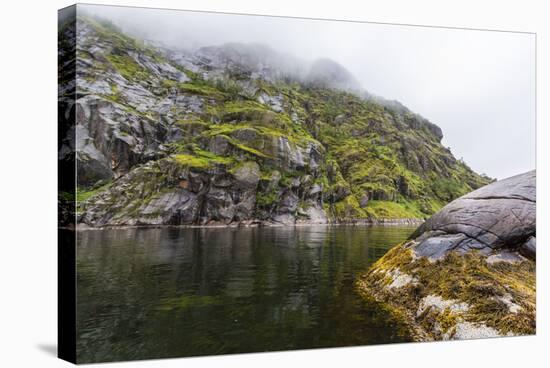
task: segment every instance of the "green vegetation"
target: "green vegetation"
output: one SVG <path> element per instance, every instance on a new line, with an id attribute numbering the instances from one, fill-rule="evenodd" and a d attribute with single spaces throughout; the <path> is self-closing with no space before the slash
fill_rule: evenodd
<path id="1" fill-rule="evenodd" d="M 216 89 L 204 84 L 183 83 L 178 85 L 178 88 L 185 92 L 205 96 L 219 98 L 223 97 L 223 93 Z"/>
<path id="2" fill-rule="evenodd" d="M 163 140 L 167 131 L 180 130 L 173 140 L 160 142 L 159 157 L 167 156 L 181 167 L 198 171 L 222 168 L 229 171 L 240 162 L 253 160 L 258 163 L 262 172 L 280 171 L 281 181 L 269 190 L 259 189 L 256 203 L 261 208 L 275 207 L 283 190 L 291 190 L 303 200 L 313 184 L 322 186 L 322 194 L 316 198 L 324 207 L 331 218 L 339 220 L 368 219 L 426 218 L 450 201 L 489 182 L 489 178 L 476 174 L 440 143 L 441 137 L 437 127 L 399 105 L 386 104 L 340 90 L 312 87 L 288 80 L 271 82 L 261 79 L 251 79 L 247 71 L 231 70 L 209 79 L 202 71 L 192 72 L 171 60 L 158 50 L 122 33 L 114 24 L 92 17 L 78 17 L 95 31 L 96 40 L 108 45 L 105 52 L 92 57 L 81 49 L 78 54 L 91 65 L 82 76 L 91 82 L 104 73 L 118 73 L 131 83 L 140 85 L 168 105 L 167 112 L 144 110 L 143 106 L 132 106 L 120 86 L 111 83 L 111 93 L 101 94 L 104 99 L 117 103 L 139 123 L 160 126 L 155 139 Z M 164 74 L 150 68 L 154 63 L 174 66 L 191 80 L 181 83 L 169 73 Z M 193 109 L 178 101 L 182 94 L 195 96 Z M 260 102 L 267 95 L 277 101 L 277 109 Z M 129 139 L 143 128 L 121 130 Z M 297 187 L 292 186 L 296 178 L 300 179 Z"/>
<path id="3" fill-rule="evenodd" d="M 316 133 L 315 138 L 323 144 L 337 163 L 342 176 L 338 181 L 345 181 L 357 200 L 366 195 L 370 201 L 365 211 L 370 218 L 423 218 L 432 214 L 448 202 L 489 182 L 488 178 L 475 174 L 463 163 L 454 159 L 449 151 L 440 145 L 439 139 L 428 128 L 422 130 L 415 127 L 424 125 L 421 118 L 413 114 L 405 114 L 405 121 L 401 123 L 402 116 L 389 108 L 361 99 L 353 94 L 328 90 L 301 90 L 298 99 L 305 99 L 304 105 L 309 106 L 308 115 L 313 113 L 316 118 L 315 126 L 308 128 Z M 363 214 L 348 198 L 346 208 L 353 208 L 356 213 Z"/>
<path id="4" fill-rule="evenodd" d="M 131 81 L 133 80 L 138 81 L 143 80 L 147 80 L 149 76 L 149 71 L 136 63 L 134 59 L 129 56 L 125 55 L 114 55 L 112 54 L 107 56 L 107 58 L 114 68 L 126 79 Z"/>
<path id="5" fill-rule="evenodd" d="M 189 82 L 181 83 L 171 80 L 167 79 L 163 79 L 161 82 L 162 87 L 170 89 L 176 89 L 180 92 L 202 96 L 217 99 L 223 99 L 226 97 L 225 93 L 199 79 L 196 80 L 199 82 Z"/>
<path id="6" fill-rule="evenodd" d="M 259 207 L 264 208 L 269 208 L 278 202 L 279 198 L 278 193 L 274 190 L 272 190 L 268 192 L 267 193 L 259 191 L 257 192 L 256 197 L 256 203 Z"/>
<path id="7" fill-rule="evenodd" d="M 123 50 L 134 51 L 149 56 L 156 62 L 167 62 L 166 58 L 161 55 L 158 51 L 153 48 L 146 45 L 140 40 L 131 37 L 124 34 L 119 27 L 110 21 L 99 17 L 83 15 L 79 15 L 77 20 L 84 22 L 93 28 L 99 38 L 109 40 L 113 45 L 116 50 Z"/>
<path id="8" fill-rule="evenodd" d="M 231 158 L 219 156 L 207 151 L 196 149 L 194 154 L 176 154 L 174 157 L 175 161 L 179 164 L 186 167 L 200 169 L 207 169 L 211 168 L 215 165 L 230 165 L 235 161 Z"/>
<path id="9" fill-rule="evenodd" d="M 100 185 L 88 190 L 84 188 L 77 188 L 76 195 L 76 200 L 78 204 L 87 200 L 91 197 L 105 190 L 109 187 L 111 183 L 108 183 Z"/>
<path id="10" fill-rule="evenodd" d="M 366 212 L 360 207 L 358 202 L 355 196 L 349 195 L 344 199 L 340 201 L 335 203 L 333 207 L 335 217 L 341 220 L 347 220 L 359 218 L 366 218 L 367 216 Z"/>
<path id="11" fill-rule="evenodd" d="M 417 202 L 411 201 L 405 201 L 402 203 L 387 201 L 373 200 L 368 202 L 367 211 L 370 216 L 374 218 L 423 218 L 428 214 L 420 210 Z"/>
<path id="12" fill-rule="evenodd" d="M 485 256 L 472 252 L 462 255 L 452 252 L 443 259 L 432 263 L 425 258 L 413 259 L 411 252 L 405 245 L 397 245 L 374 264 L 368 274 L 361 278 L 357 283 L 358 291 L 364 295 L 373 295 L 393 308 L 400 315 L 407 315 L 421 325 L 424 332 L 428 333 L 428 338 L 439 338 L 446 333 L 452 336 L 457 322 L 462 321 L 482 324 L 494 328 L 501 334 L 533 334 L 535 330 L 535 301 L 536 293 L 535 266 L 534 262 L 526 260 L 518 264 L 513 264 L 504 262 L 488 264 Z M 434 295 L 455 303 L 466 303 L 468 307 L 463 313 L 452 312 L 448 307 L 442 310 L 426 309 L 422 315 L 416 316 L 421 300 L 428 295 Z M 393 280 L 389 273 L 396 270 L 412 277 L 417 281 L 399 288 L 387 288 Z M 511 313 L 503 298 L 508 298 L 519 307 L 516 313 Z"/>

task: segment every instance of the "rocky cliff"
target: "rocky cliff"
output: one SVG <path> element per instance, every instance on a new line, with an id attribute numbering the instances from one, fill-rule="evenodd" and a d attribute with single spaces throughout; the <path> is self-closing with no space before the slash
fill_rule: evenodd
<path id="1" fill-rule="evenodd" d="M 60 116 L 76 115 L 76 123 L 66 137 L 60 137 L 59 162 L 67 161 L 76 150 L 78 222 L 91 226 L 271 223 L 275 224 L 318 223 L 412 218 L 419 219 L 429 216 L 446 203 L 490 181 L 487 177 L 476 174 L 441 144 L 441 129 L 397 102 L 374 97 L 361 90 L 351 74 L 335 62 L 324 59 L 309 64 L 300 62 L 261 45 L 230 44 L 191 50 L 179 50 L 132 38 L 110 23 L 98 19 L 78 17 L 76 30 L 76 85 L 60 88 L 60 101 L 76 96 L 72 103 L 60 104 Z M 70 54 L 70 45 L 60 44 L 60 57 Z"/>
<path id="2" fill-rule="evenodd" d="M 424 223 L 412 236 L 410 240 L 392 249 L 373 266 L 357 283 L 358 290 L 365 298 L 374 298 L 384 303 L 408 323 L 418 340 L 455 339 L 531 334 L 535 333 L 536 321 L 535 317 L 536 201 L 536 172 L 532 171 L 487 185 L 450 203 Z"/>

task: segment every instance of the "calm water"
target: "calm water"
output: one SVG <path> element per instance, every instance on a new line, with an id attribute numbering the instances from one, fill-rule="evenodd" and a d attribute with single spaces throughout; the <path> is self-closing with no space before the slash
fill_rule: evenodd
<path id="1" fill-rule="evenodd" d="M 362 301 L 353 290 L 353 279 L 395 244 L 405 239 L 415 229 L 411 227 L 313 227 L 292 228 L 197 229 L 185 228 L 104 230 L 78 232 L 77 264 L 78 274 L 78 309 L 77 313 L 79 362 L 88 362 L 202 355 L 386 343 L 409 340 L 402 328 L 377 305 Z"/>

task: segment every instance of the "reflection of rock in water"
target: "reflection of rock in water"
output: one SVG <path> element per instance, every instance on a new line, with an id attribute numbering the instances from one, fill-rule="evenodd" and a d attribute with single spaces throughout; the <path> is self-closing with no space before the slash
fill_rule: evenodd
<path id="1" fill-rule="evenodd" d="M 235 228 L 200 228 L 118 229 L 77 231 L 78 241 L 78 349 L 81 362 L 127 359 L 198 355 L 400 342 L 410 339 L 400 324 L 375 303 L 364 303 L 352 287 L 355 275 L 377 259 L 390 245 L 405 240 L 415 229 L 411 227 L 321 227 Z"/>
<path id="2" fill-rule="evenodd" d="M 370 272 L 358 281 L 358 288 L 365 295 L 370 295 L 402 312 L 416 333 L 419 340 L 444 339 L 462 339 L 514 335 L 535 334 L 535 310 L 536 206 L 536 172 L 532 171 L 490 184 L 450 203 L 419 227 L 408 241 L 392 249 L 371 268 Z"/>

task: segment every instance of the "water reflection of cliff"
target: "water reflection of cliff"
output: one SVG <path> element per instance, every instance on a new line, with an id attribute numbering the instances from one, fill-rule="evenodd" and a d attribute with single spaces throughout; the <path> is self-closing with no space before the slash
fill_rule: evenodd
<path id="1" fill-rule="evenodd" d="M 382 343 L 407 339 L 383 311 L 358 299 L 351 288 L 355 273 L 365 269 L 391 245 L 403 240 L 412 232 L 413 228 L 383 227 L 320 227 L 294 228 L 207 228 L 125 229 L 78 232 L 78 294 L 79 348 L 86 361 L 98 361 L 116 358 L 123 359 L 195 355 Z"/>

